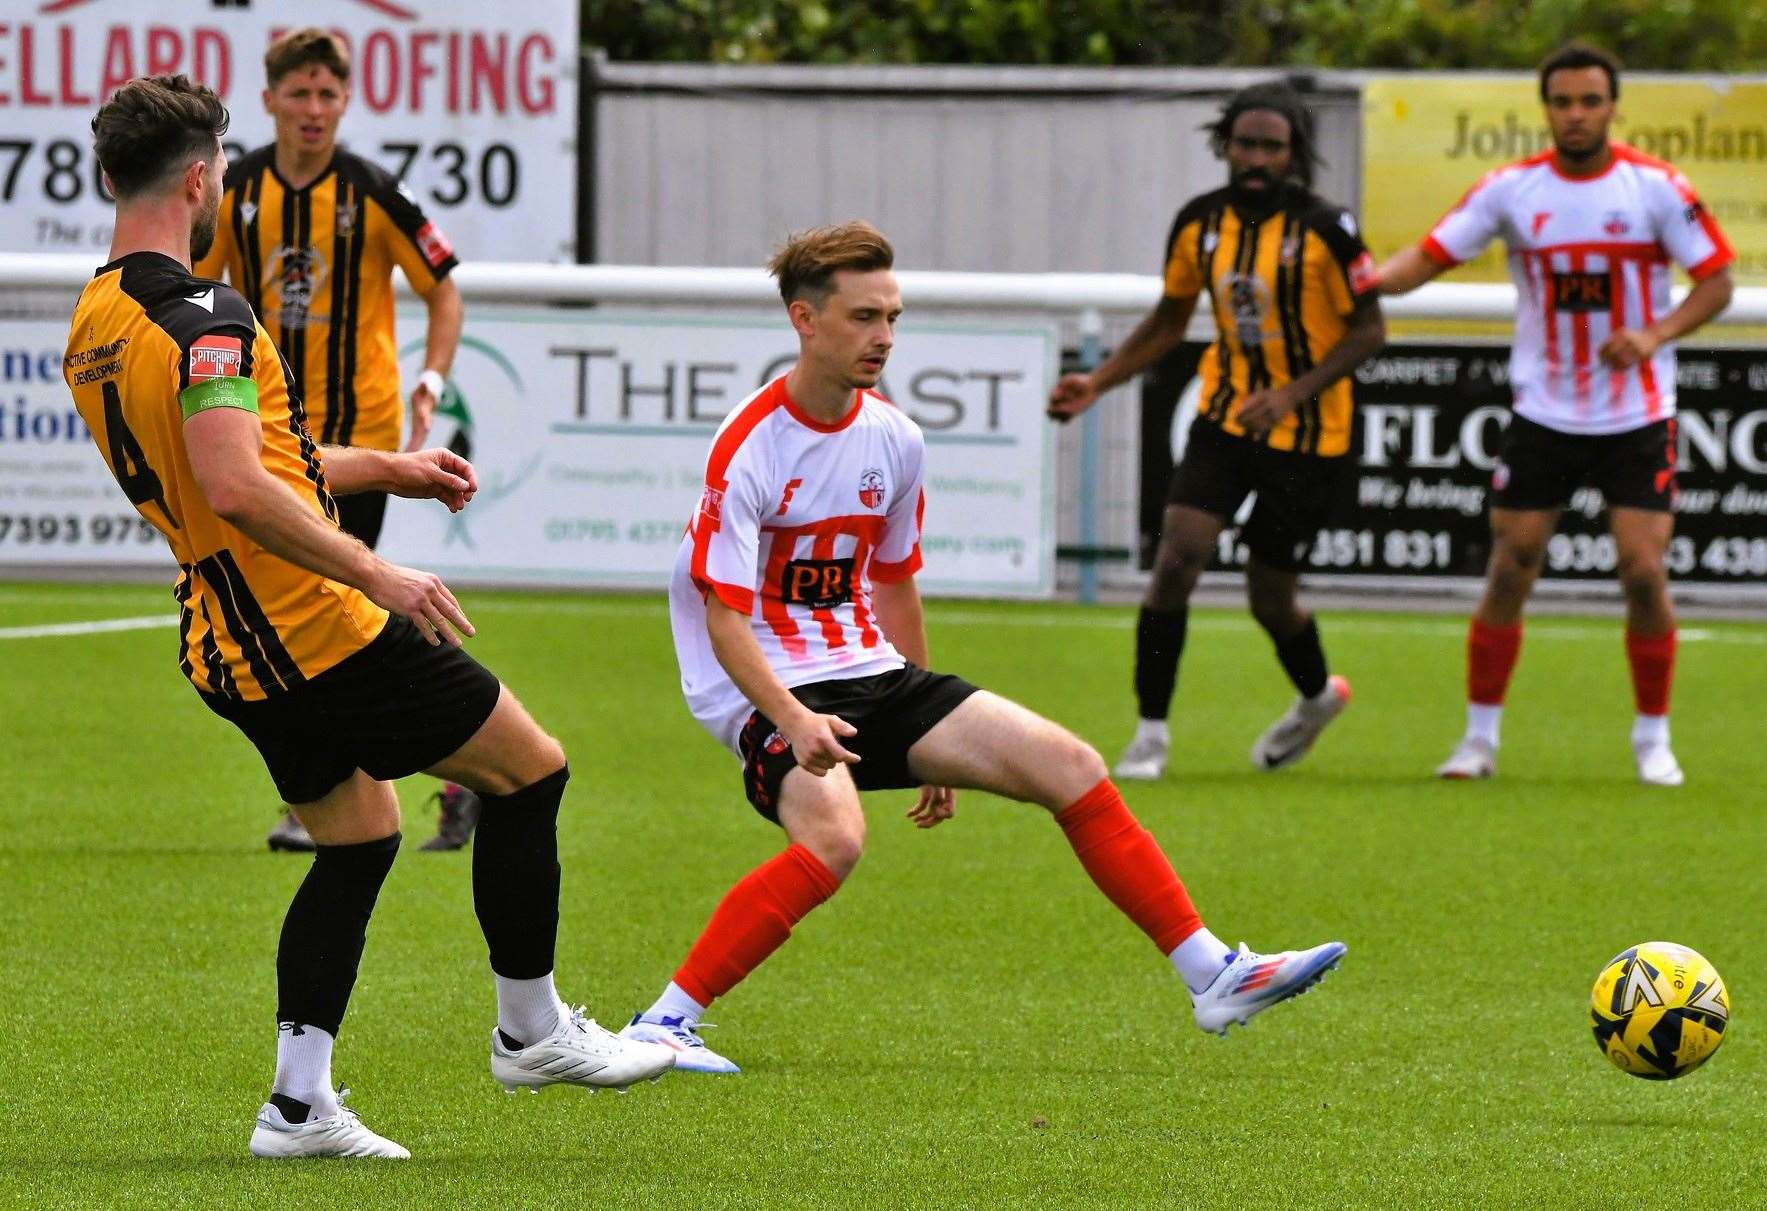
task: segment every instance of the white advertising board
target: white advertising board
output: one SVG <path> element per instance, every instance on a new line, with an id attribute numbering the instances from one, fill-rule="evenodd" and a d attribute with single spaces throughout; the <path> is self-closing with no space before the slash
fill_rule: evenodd
<path id="1" fill-rule="evenodd" d="M 527 0 L 519 4 L 490 4 L 477 0 L 331 0 L 214 4 L 182 0 L 14 0 L 0 23 L 0 249 L 23 252 L 93 252 L 100 261 L 111 240 L 112 212 L 91 147 L 90 121 L 101 100 L 134 75 L 184 73 L 214 88 L 231 110 L 230 157 L 271 141 L 272 125 L 261 104 L 264 49 L 279 32 L 309 23 L 331 29 L 344 38 L 353 56 L 352 96 L 339 133 L 347 147 L 403 177 L 424 209 L 446 232 L 463 260 L 572 260 L 575 235 L 578 5 L 572 0 Z"/>
<path id="2" fill-rule="evenodd" d="M 507 584 L 652 587 L 665 585 L 681 536 L 702 489 L 705 462 L 718 421 L 743 398 L 792 366 L 797 339 L 782 318 L 515 312 L 476 308 L 470 313 L 434 437 L 467 450 L 481 478 L 478 496 L 465 512 L 452 516 L 430 502 L 393 501 L 380 550 L 397 561 L 459 577 Z M 1059 342 L 1054 326 L 992 327 L 918 320 L 901 326 L 881 389 L 923 428 L 929 443 L 922 586 L 930 594 L 1047 597 L 1054 589 L 1053 435 L 1042 408 L 1057 365 Z M 404 375 L 409 382 L 422 355 L 423 314 L 419 310 L 399 316 Z"/>
<path id="3" fill-rule="evenodd" d="M 116 484 L 75 407 L 61 371 L 69 324 L 64 320 L 12 320 L 0 325 L 0 565 L 164 566 L 169 583 L 176 567 L 161 535 L 139 515 Z"/>

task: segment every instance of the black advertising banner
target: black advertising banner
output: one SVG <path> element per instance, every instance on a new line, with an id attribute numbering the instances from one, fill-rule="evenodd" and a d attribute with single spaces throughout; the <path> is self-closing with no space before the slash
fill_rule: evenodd
<path id="1" fill-rule="evenodd" d="M 1304 567 L 1320 574 L 1482 577 L 1489 550 L 1487 496 L 1503 431 L 1510 420 L 1507 346 L 1436 343 L 1399 343 L 1357 369 L 1355 432 L 1336 510 L 1319 530 Z M 1672 576 L 1685 583 L 1758 585 L 1767 579 L 1767 350 L 1683 348 L 1678 357 L 1678 486 L 1675 533 L 1667 560 Z M 1171 468 L 1174 426 L 1195 401 L 1185 395 L 1204 346 L 1187 343 L 1145 379 L 1142 393 L 1141 564 L 1148 567 Z M 1545 576 L 1566 579 L 1611 579 L 1617 563 L 1600 492 L 1584 487 L 1573 497 L 1547 550 Z M 1242 567 L 1246 554 L 1230 531 L 1223 536 L 1211 570 Z"/>

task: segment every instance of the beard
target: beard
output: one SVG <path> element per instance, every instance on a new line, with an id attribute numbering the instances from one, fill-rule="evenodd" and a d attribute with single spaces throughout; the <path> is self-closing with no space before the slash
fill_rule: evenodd
<path id="1" fill-rule="evenodd" d="M 202 260 L 212 248 L 218 223 L 219 201 L 218 196 L 213 205 L 193 220 L 190 235 L 190 256 L 193 264 Z"/>
<path id="2" fill-rule="evenodd" d="M 1269 213 L 1279 205 L 1289 185 L 1288 180 L 1279 180 L 1264 170 L 1253 169 L 1231 176 L 1228 189 L 1236 206 L 1254 213 Z M 1252 187 L 1249 182 L 1262 182 L 1262 188 Z"/>

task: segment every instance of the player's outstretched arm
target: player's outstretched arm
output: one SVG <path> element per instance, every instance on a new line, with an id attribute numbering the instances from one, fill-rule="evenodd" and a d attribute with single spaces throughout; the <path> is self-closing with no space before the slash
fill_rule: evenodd
<path id="1" fill-rule="evenodd" d="M 468 461 L 445 447 L 394 453 L 355 447 L 327 446 L 321 448 L 327 484 L 333 495 L 347 495 L 376 490 L 411 499 L 434 499 L 442 501 L 452 513 L 461 511 L 477 491 L 476 474 Z"/>
<path id="2" fill-rule="evenodd" d="M 857 735 L 857 729 L 838 716 L 817 714 L 800 703 L 774 674 L 751 629 L 749 616 L 724 604 L 714 593 L 705 598 L 708 632 L 716 658 L 750 703 L 775 725 L 791 745 L 799 766 L 820 777 L 838 764 L 856 764 L 861 758 L 842 747 L 839 738 Z"/>
<path id="3" fill-rule="evenodd" d="M 411 619 L 432 643 L 445 641 L 458 646 L 459 636 L 475 634 L 454 596 L 437 576 L 389 563 L 321 517 L 288 486 L 265 470 L 261 462 L 262 434 L 257 413 L 231 407 L 216 407 L 198 412 L 185 421 L 183 435 L 194 478 L 214 512 L 272 554 L 309 571 L 358 589 L 382 607 Z"/>
<path id="4" fill-rule="evenodd" d="M 1411 245 L 1397 252 L 1381 265 L 1378 271 L 1380 293 L 1384 295 L 1404 294 L 1416 289 L 1437 277 L 1446 267 L 1436 262 L 1418 245 Z"/>
<path id="5" fill-rule="evenodd" d="M 1197 302 L 1197 295 L 1182 297 L 1164 296 L 1108 358 L 1090 373 L 1073 373 L 1062 376 L 1052 391 L 1046 415 L 1062 423 L 1081 414 L 1093 405 L 1099 396 L 1143 372 L 1180 343 Z"/>
<path id="6" fill-rule="evenodd" d="M 1678 340 L 1701 327 L 1723 311 L 1730 304 L 1734 287 L 1730 269 L 1725 269 L 1697 281 L 1679 305 L 1657 322 L 1645 329 L 1622 328 L 1612 333 L 1598 351 L 1602 361 L 1612 369 L 1624 370 L 1650 358 L 1662 344 Z"/>
<path id="7" fill-rule="evenodd" d="M 1279 422 L 1303 402 L 1314 397 L 1381 350 L 1387 341 L 1384 321 L 1377 298 L 1366 294 L 1358 302 L 1348 318 L 1345 333 L 1311 369 L 1284 386 L 1253 392 L 1245 397 L 1233 415 L 1250 434 L 1262 434 Z"/>

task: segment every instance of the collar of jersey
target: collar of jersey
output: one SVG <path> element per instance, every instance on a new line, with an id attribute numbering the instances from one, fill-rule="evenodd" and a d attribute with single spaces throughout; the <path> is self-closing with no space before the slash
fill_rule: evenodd
<path id="1" fill-rule="evenodd" d="M 832 433 L 841 431 L 850 426 L 862 412 L 864 395 L 862 390 L 855 389 L 853 406 L 841 419 L 833 423 L 826 423 L 817 420 L 800 408 L 792 398 L 782 377 L 779 389 L 786 410 L 797 422 L 814 431 L 821 433 Z"/>
<path id="2" fill-rule="evenodd" d="M 285 179 L 276 166 L 273 149 L 269 162 L 269 170 L 278 183 L 289 193 L 298 194 L 308 192 L 337 170 L 338 150 L 334 147 L 333 154 L 320 173 L 306 184 L 298 188 L 294 187 Z"/>
<path id="3" fill-rule="evenodd" d="M 1583 176 L 1574 176 L 1564 172 L 1559 165 L 1555 154 L 1549 152 L 1547 162 L 1550 169 L 1557 178 L 1565 182 L 1573 184 L 1592 183 L 1603 179 L 1615 171 L 1621 162 L 1620 144 L 1610 140 L 1610 159 L 1606 167 L 1599 173 Z"/>

